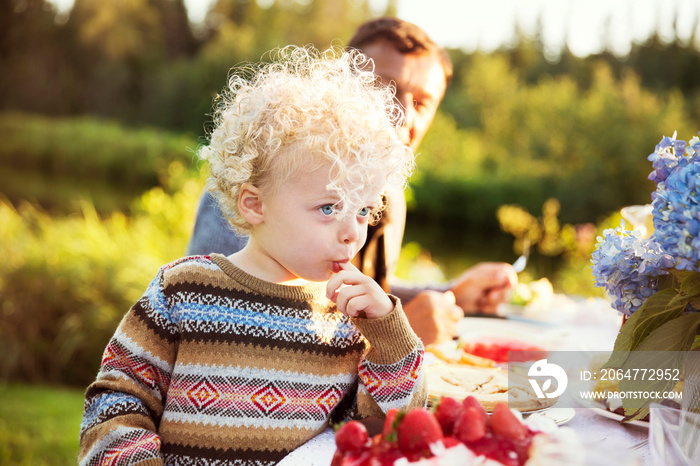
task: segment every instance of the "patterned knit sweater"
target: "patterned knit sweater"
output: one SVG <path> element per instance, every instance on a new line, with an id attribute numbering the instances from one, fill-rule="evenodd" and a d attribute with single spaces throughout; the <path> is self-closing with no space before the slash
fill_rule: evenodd
<path id="1" fill-rule="evenodd" d="M 329 424 L 347 418 L 380 415 L 391 407 L 404 408 L 423 405 L 427 397 L 422 372 L 423 346 L 410 327 L 397 300 L 393 312 L 381 319 L 346 318 L 325 296 L 325 284 L 288 286 L 264 282 L 240 270 L 222 255 L 188 257 L 162 267 L 141 298 L 125 316 L 106 348 L 97 380 L 88 387 L 80 436 L 79 464 L 204 465 L 274 465 L 288 453 L 325 429 Z"/>

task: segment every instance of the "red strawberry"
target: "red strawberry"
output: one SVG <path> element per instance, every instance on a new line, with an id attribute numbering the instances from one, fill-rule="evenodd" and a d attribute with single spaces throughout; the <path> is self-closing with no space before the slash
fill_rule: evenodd
<path id="1" fill-rule="evenodd" d="M 462 411 L 462 406 L 460 402 L 453 398 L 449 397 L 443 397 L 440 401 L 435 411 L 435 416 L 442 429 L 444 435 L 448 436 L 452 435 L 455 423 L 459 417 Z"/>
<path id="2" fill-rule="evenodd" d="M 428 449 L 429 445 L 443 438 L 443 433 L 439 424 L 435 417 L 428 410 L 421 408 L 415 408 L 405 414 L 401 419 L 397 429 L 398 439 L 398 445 L 401 451 L 408 453 L 417 452 L 423 450 Z"/>
<path id="3" fill-rule="evenodd" d="M 343 457 L 343 453 L 342 453 L 338 450 L 336 450 L 332 458 L 331 465 L 329 466 L 340 466 L 342 463 Z"/>
<path id="4" fill-rule="evenodd" d="M 498 403 L 495 407 L 493 412 L 489 420 L 489 425 L 496 436 L 498 436 L 512 440 L 517 440 L 525 438 L 528 432 L 527 427 L 523 424 L 519 420 L 508 407 L 506 403 Z"/>
<path id="5" fill-rule="evenodd" d="M 463 410 L 454 427 L 454 437 L 464 443 L 474 442 L 484 437 L 486 433 L 486 419 L 482 418 L 482 414 L 475 406 L 467 406 Z"/>
<path id="6" fill-rule="evenodd" d="M 360 450 L 367 442 L 368 438 L 368 431 L 364 425 L 357 421 L 349 421 L 340 427 L 337 431 L 335 437 L 336 445 L 339 451 L 343 453 Z"/>
<path id="7" fill-rule="evenodd" d="M 447 449 L 451 448 L 461 443 L 458 440 L 453 437 L 445 437 L 442 441 L 443 445 Z"/>
<path id="8" fill-rule="evenodd" d="M 390 440 L 386 438 L 389 437 L 391 433 L 395 431 L 395 427 L 394 424 L 398 414 L 399 414 L 399 410 L 395 408 L 392 408 L 387 411 L 382 433 L 382 437 L 388 440 Z"/>
<path id="9" fill-rule="evenodd" d="M 468 396 L 468 397 L 464 399 L 462 403 L 463 409 L 465 409 L 468 407 L 474 407 L 479 413 L 485 424 L 489 416 L 486 411 L 483 407 L 478 401 L 477 399 L 472 396 Z"/>

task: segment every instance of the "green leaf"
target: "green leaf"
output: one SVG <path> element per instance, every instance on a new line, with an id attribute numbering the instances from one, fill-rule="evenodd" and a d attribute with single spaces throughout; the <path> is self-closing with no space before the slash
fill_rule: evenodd
<path id="1" fill-rule="evenodd" d="M 700 272 L 692 272 L 687 274 L 685 278 L 682 280 L 680 288 L 680 294 L 689 297 L 696 297 L 700 296 Z"/>
<path id="2" fill-rule="evenodd" d="M 621 421 L 624 423 L 644 419 L 649 413 L 649 405 L 653 402 L 659 402 L 662 400 L 643 398 L 624 398 L 622 403 L 625 415 Z M 653 386 L 639 388 L 640 391 L 656 391 L 663 392 L 670 391 L 675 386 L 675 382 L 673 380 L 669 381 L 661 381 Z"/>
<path id="3" fill-rule="evenodd" d="M 700 351 L 700 335 L 699 335 L 697 336 L 696 336 L 692 345 L 691 346 L 691 351 Z"/>
<path id="4" fill-rule="evenodd" d="M 674 306 L 678 306 L 683 305 L 684 308 L 691 300 L 697 299 L 700 294 L 700 273 L 696 272 L 687 272 L 681 282 L 679 288 L 678 292 L 669 305 Z"/>
<path id="5" fill-rule="evenodd" d="M 680 270 L 673 268 L 675 269 L 670 269 L 670 276 L 674 278 L 679 283 L 683 281 L 687 275 L 691 273 L 691 272 L 684 270 Z"/>
<path id="6" fill-rule="evenodd" d="M 641 396 L 644 392 L 657 392 L 661 393 L 671 391 L 678 382 L 673 379 L 656 378 L 652 379 L 650 377 L 637 379 L 623 379 L 619 381 L 618 388 L 620 392 L 635 393 L 640 397 L 626 397 L 621 400 L 625 413 L 624 422 L 641 419 L 648 415 L 650 402 L 660 402 L 660 399 Z M 678 370 L 683 374 L 684 353 L 680 352 L 656 351 L 633 351 L 621 369 L 624 374 L 629 369 L 645 369 L 652 372 L 660 368 L 663 372 L 667 369 Z"/>
<path id="7" fill-rule="evenodd" d="M 332 428 L 335 433 L 347 422 L 344 421 L 342 421 L 338 423 L 332 425 Z"/>
<path id="8" fill-rule="evenodd" d="M 672 289 L 677 289 L 679 285 L 683 278 L 679 276 L 674 272 L 686 272 L 684 271 L 675 271 L 675 269 L 667 275 L 662 275 L 657 277 L 658 283 L 658 289 L 660 290 L 674 288 Z M 686 274 L 684 273 L 683 276 Z"/>
<path id="9" fill-rule="evenodd" d="M 669 306 L 677 293 L 674 289 L 664 289 L 649 297 L 641 307 L 629 317 L 623 325 L 616 339 L 613 352 L 605 367 L 621 367 L 628 356 L 629 352 L 634 350 L 651 331 L 666 322 L 680 315 L 686 306 L 678 301 L 674 306 Z"/>
<path id="10" fill-rule="evenodd" d="M 437 408 L 442 401 L 442 399 L 445 397 L 443 396 L 439 396 L 436 401 L 431 403 L 427 408 L 429 412 L 431 412 L 433 415 L 437 410 Z"/>
<path id="11" fill-rule="evenodd" d="M 696 338 L 700 324 L 700 312 L 686 314 L 666 322 L 655 329 L 637 346 L 636 350 L 630 353 L 621 367 L 625 371 L 629 369 L 639 369 L 643 368 L 654 369 L 679 369 L 683 374 L 685 352 L 690 350 Z M 624 379 L 619 382 L 619 388 L 621 392 L 661 392 L 670 391 L 675 385 L 677 381 L 664 379 L 644 380 L 636 380 Z M 626 415 L 623 422 L 644 418 L 649 413 L 649 404 L 655 399 L 637 398 L 623 398 L 623 406 Z"/>
<path id="12" fill-rule="evenodd" d="M 637 348 L 636 351 L 688 351 L 696 338 L 700 324 L 700 312 L 692 312 L 668 321 L 651 332 Z"/>

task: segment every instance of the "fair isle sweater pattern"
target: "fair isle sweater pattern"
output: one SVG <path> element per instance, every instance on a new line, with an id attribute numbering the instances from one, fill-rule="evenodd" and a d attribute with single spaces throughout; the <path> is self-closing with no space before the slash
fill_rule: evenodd
<path id="1" fill-rule="evenodd" d="M 264 282 L 243 272 L 221 255 L 187 257 L 162 267 L 140 300 L 127 313 L 106 348 L 97 380 L 88 388 L 81 430 L 80 464 L 205 465 L 274 465 L 292 450 L 352 412 L 360 418 L 393 409 L 424 405 L 425 389 L 422 373 L 423 347 L 407 323 L 399 302 L 390 316 L 375 320 L 346 318 L 326 299 L 323 284 L 291 287 Z"/>

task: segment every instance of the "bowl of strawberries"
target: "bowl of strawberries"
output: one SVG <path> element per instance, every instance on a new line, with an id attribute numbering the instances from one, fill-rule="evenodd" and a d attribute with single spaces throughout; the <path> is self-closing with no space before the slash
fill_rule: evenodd
<path id="1" fill-rule="evenodd" d="M 336 449 L 331 466 L 342 466 L 461 465 L 494 465 L 517 466 L 529 464 L 542 464 L 535 459 L 555 455 L 562 464 L 575 464 L 575 455 L 582 454 L 576 446 L 575 435 L 561 435 L 562 430 L 555 425 L 528 425 L 517 411 L 511 410 L 506 403 L 499 403 L 489 415 L 475 398 L 470 396 L 460 402 L 450 397 L 443 397 L 432 409 L 414 408 L 406 412 L 401 412 L 395 409 L 389 410 L 381 433 L 370 437 L 363 423 L 352 420 L 339 427 L 335 433 Z"/>

